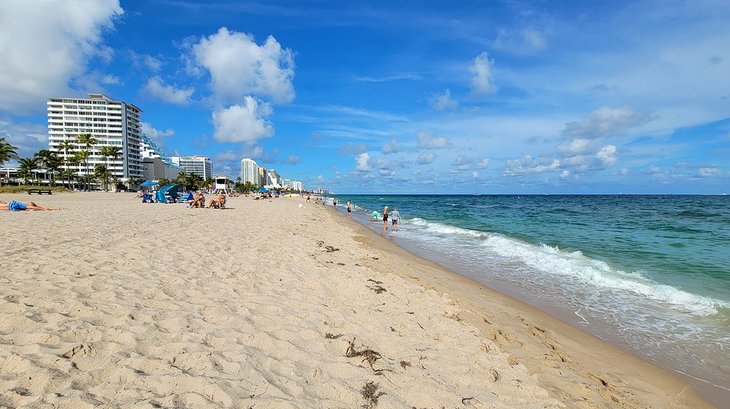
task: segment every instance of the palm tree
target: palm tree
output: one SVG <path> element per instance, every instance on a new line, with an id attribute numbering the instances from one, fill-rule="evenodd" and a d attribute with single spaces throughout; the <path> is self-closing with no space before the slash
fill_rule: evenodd
<path id="1" fill-rule="evenodd" d="M 82 163 L 88 163 L 89 151 L 83 150 L 75 152 L 73 159 L 73 160 L 78 166 Z M 88 171 L 84 173 L 85 182 L 84 189 L 88 190 L 89 183 L 88 180 L 88 175 L 89 177 Z"/>
<path id="2" fill-rule="evenodd" d="M 90 155 L 90 149 L 92 145 L 96 145 L 99 141 L 90 134 L 80 134 L 77 138 L 78 143 L 84 145 L 86 149 L 81 152 L 85 152 L 84 159 L 86 174 L 86 191 L 90 190 L 89 187 L 89 176 L 88 159 Z"/>
<path id="3" fill-rule="evenodd" d="M 65 169 L 69 171 L 69 161 L 68 152 L 73 149 L 74 145 L 70 140 L 63 140 L 58 144 L 58 149 L 64 153 L 63 160 Z M 64 178 L 64 185 L 65 183 L 65 175 L 69 173 L 65 171 L 62 174 L 62 178 Z"/>
<path id="4" fill-rule="evenodd" d="M 104 184 L 105 190 L 107 190 L 110 173 L 106 165 L 101 164 L 97 164 L 95 167 L 94 172 L 95 177 L 99 178 L 99 179 L 103 180 Z"/>
<path id="5" fill-rule="evenodd" d="M 100 151 L 101 156 L 105 157 L 107 160 L 107 169 L 109 173 L 113 174 L 109 167 L 108 158 L 112 158 L 116 161 L 121 155 L 121 148 L 114 146 L 103 146 Z M 107 186 L 105 183 L 105 190 L 107 190 Z"/>
<path id="6" fill-rule="evenodd" d="M 19 162 L 19 166 L 18 175 L 22 177 L 26 186 L 28 183 L 28 177 L 33 178 L 34 172 L 38 167 L 38 160 L 35 158 L 20 158 L 18 162 Z"/>
<path id="7" fill-rule="evenodd" d="M 5 141 L 5 138 L 0 138 L 0 167 L 6 162 L 12 159 L 17 159 L 17 150 L 18 148 L 12 145 Z"/>
<path id="8" fill-rule="evenodd" d="M 46 149 L 42 149 L 35 154 L 35 158 L 37 159 L 38 165 L 46 170 L 46 176 L 50 172 L 49 182 L 53 187 L 55 180 L 55 174 L 60 166 L 60 159 L 55 152 Z"/>
<path id="9" fill-rule="evenodd" d="M 74 156 L 69 157 L 67 161 L 70 166 L 65 172 L 69 179 L 68 179 L 73 189 L 77 188 L 76 187 L 76 183 L 79 178 L 76 168 L 81 162 L 82 160 L 80 157 L 80 152 L 75 152 Z"/>

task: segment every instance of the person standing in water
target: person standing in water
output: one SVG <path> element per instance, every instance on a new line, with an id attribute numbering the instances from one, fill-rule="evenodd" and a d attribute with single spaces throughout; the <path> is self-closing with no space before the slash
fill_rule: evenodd
<path id="1" fill-rule="evenodd" d="M 387 229 L 387 223 L 389 215 L 388 214 L 388 206 L 385 206 L 383 212 L 382 218 L 383 222 L 383 227 L 382 234 L 384 237 Z"/>
<path id="2" fill-rule="evenodd" d="M 393 212 L 391 212 L 390 216 L 392 225 L 391 226 L 391 231 L 397 231 L 398 229 L 398 225 L 400 222 L 400 216 L 398 210 L 398 208 L 394 208 Z"/>
<path id="3" fill-rule="evenodd" d="M 350 200 L 348 199 L 347 203 L 346 204 L 346 209 L 347 213 L 346 214 L 347 218 L 351 218 L 352 205 Z"/>

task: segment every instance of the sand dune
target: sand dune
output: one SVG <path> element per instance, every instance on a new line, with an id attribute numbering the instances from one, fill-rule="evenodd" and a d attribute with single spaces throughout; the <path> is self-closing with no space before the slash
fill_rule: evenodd
<path id="1" fill-rule="evenodd" d="M 0 262 L 0 407 L 78 408 L 95 407 L 353 408 L 358 407 L 405 408 L 702 407 L 702 403 L 677 379 L 550 318 L 403 251 L 329 209 L 291 198 L 260 202 L 245 198 L 231 198 L 228 210 L 188 209 L 183 205 L 143 205 L 128 194 L 80 193 L 42 197 L 41 204 L 64 207 L 60 212 L 0 213 L 4 241 Z M 27 197 L 6 195 L 2 199 Z"/>

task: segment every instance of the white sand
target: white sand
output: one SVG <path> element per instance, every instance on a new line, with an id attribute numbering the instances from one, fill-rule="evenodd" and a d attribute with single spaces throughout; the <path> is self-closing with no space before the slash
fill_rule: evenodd
<path id="1" fill-rule="evenodd" d="M 0 407 L 75 408 L 96 407 L 355 408 L 359 407 L 404 408 L 699 407 L 703 405 L 681 381 L 535 311 L 411 255 L 329 209 L 294 198 L 260 202 L 241 197 L 229 199 L 229 210 L 188 209 L 183 205 L 142 204 L 129 194 L 75 193 L 32 198 L 43 205 L 64 207 L 61 211 L 24 213 L 0 212 L 4 244 L 0 256 Z M 25 195 L 0 195 L 1 200 L 29 200 Z M 366 398 L 368 382 L 375 398 Z"/>

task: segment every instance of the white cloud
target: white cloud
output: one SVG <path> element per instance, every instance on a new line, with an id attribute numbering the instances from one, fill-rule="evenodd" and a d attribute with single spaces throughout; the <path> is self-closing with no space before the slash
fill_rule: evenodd
<path id="1" fill-rule="evenodd" d="M 570 175 L 570 171 L 566 170 L 563 170 L 560 174 L 560 178 L 563 179 L 565 179 L 569 177 Z"/>
<path id="2" fill-rule="evenodd" d="M 271 107 L 267 104 L 258 102 L 255 98 L 246 95 L 243 105 L 232 105 L 227 108 L 214 111 L 212 115 L 212 120 L 215 128 L 214 137 L 218 142 L 243 142 L 252 143 L 259 139 L 274 135 L 273 125 L 266 119 L 271 113 Z"/>
<path id="3" fill-rule="evenodd" d="M 258 97 L 270 99 L 275 103 L 288 103 L 294 99 L 295 93 L 293 85 L 294 69 L 294 53 L 289 49 L 283 49 L 273 36 L 269 36 L 261 46 L 257 44 L 251 35 L 228 30 L 225 26 L 216 33 L 202 39 L 191 47 L 196 62 L 211 73 L 211 85 L 215 100 L 221 103 L 232 103 L 240 101 L 241 95 L 254 95 Z"/>
<path id="4" fill-rule="evenodd" d="M 299 156 L 295 155 L 291 155 L 287 157 L 287 159 L 283 162 L 290 164 L 297 164 L 301 162 L 301 158 Z"/>
<path id="5" fill-rule="evenodd" d="M 423 149 L 441 149 L 449 147 L 449 142 L 447 138 L 443 137 L 435 137 L 430 133 L 421 131 L 417 133 L 418 145 L 417 143 L 418 148 Z"/>
<path id="6" fill-rule="evenodd" d="M 521 158 L 513 160 L 506 160 L 505 167 L 503 174 L 506 176 L 512 176 L 537 173 L 541 173 L 557 171 L 560 166 L 560 161 L 556 159 L 551 159 L 542 157 L 533 159 L 530 155 L 526 155 Z"/>
<path id="7" fill-rule="evenodd" d="M 516 54 L 530 54 L 547 48 L 547 42 L 544 36 L 541 32 L 534 29 L 526 29 L 515 31 L 500 29 L 497 38 L 493 43 L 494 47 L 501 50 Z"/>
<path id="8" fill-rule="evenodd" d="M 431 108 L 437 111 L 442 111 L 454 109 L 458 107 L 458 102 L 452 99 L 450 89 L 446 89 L 443 93 L 438 93 L 433 95 L 429 100 L 429 104 Z"/>
<path id="9" fill-rule="evenodd" d="M 596 157 L 603 162 L 604 166 L 612 166 L 617 161 L 616 154 L 616 145 L 606 145 L 597 152 Z"/>
<path id="10" fill-rule="evenodd" d="M 5 121 L 0 119 L 0 138 L 5 138 L 6 142 L 18 148 L 17 153 L 19 157 L 32 157 L 39 149 L 48 149 L 48 133 L 47 126 L 27 123 L 16 123 Z"/>
<path id="11" fill-rule="evenodd" d="M 38 3 L 21 0 L 0 0 L 0 82 L 0 110 L 18 113 L 45 110 L 45 99 L 55 96 L 64 96 L 69 93 L 69 82 L 84 75 L 89 62 L 93 57 L 109 58 L 111 50 L 102 44 L 102 31 L 113 26 L 114 18 L 124 13 L 117 0 L 91 0 L 83 2 L 58 1 Z"/>
<path id="12" fill-rule="evenodd" d="M 163 131 L 155 128 L 149 123 L 145 122 L 141 122 L 141 128 L 142 132 L 150 138 L 157 141 L 161 141 L 163 139 L 174 135 L 175 133 L 173 129 L 169 128 Z"/>
<path id="13" fill-rule="evenodd" d="M 422 152 L 418 157 L 416 162 L 420 165 L 424 165 L 432 163 L 435 159 L 436 155 L 434 153 L 430 152 Z"/>
<path id="14" fill-rule="evenodd" d="M 702 177 L 713 177 L 721 175 L 721 171 L 719 168 L 715 167 L 703 167 L 698 169 L 698 175 Z"/>
<path id="15" fill-rule="evenodd" d="M 469 169 L 473 163 L 473 159 L 464 155 L 458 155 L 454 162 L 452 164 L 452 168 L 459 171 L 465 171 Z"/>
<path id="16" fill-rule="evenodd" d="M 482 159 L 475 163 L 475 169 L 486 169 L 489 165 L 490 162 L 489 159 Z"/>
<path id="17" fill-rule="evenodd" d="M 487 52 L 483 52 L 475 58 L 473 64 L 470 68 L 470 71 L 475 75 L 472 79 L 472 92 L 476 95 L 487 95 L 496 92 L 496 87 L 493 83 L 492 73 L 491 70 L 494 62 L 489 60 Z"/>
<path id="18" fill-rule="evenodd" d="M 615 108 L 603 107 L 594 111 L 583 120 L 567 123 L 563 131 L 563 135 L 576 139 L 592 139 L 609 136 L 623 136 L 630 128 L 637 127 L 646 123 L 652 119 L 651 115 L 634 111 L 628 107 Z"/>
<path id="19" fill-rule="evenodd" d="M 357 154 L 356 161 L 356 170 L 360 172 L 369 172 L 371 169 L 369 162 L 370 158 L 368 153 L 366 152 L 358 155 Z"/>
<path id="20" fill-rule="evenodd" d="M 588 153 L 590 151 L 589 142 L 587 139 L 577 138 L 570 141 L 570 143 L 566 145 L 562 145 L 558 146 L 558 151 L 565 155 L 575 155 Z"/>
<path id="21" fill-rule="evenodd" d="M 190 99 L 194 91 L 194 88 L 186 88 L 182 89 L 166 84 L 158 77 L 151 77 L 143 88 L 143 91 L 149 95 L 159 99 L 167 103 L 179 105 L 186 105 L 190 103 Z"/>
<path id="22" fill-rule="evenodd" d="M 392 139 L 389 143 L 385 144 L 382 148 L 382 152 L 385 154 L 390 154 L 397 153 L 398 151 L 398 144 L 396 140 Z"/>

